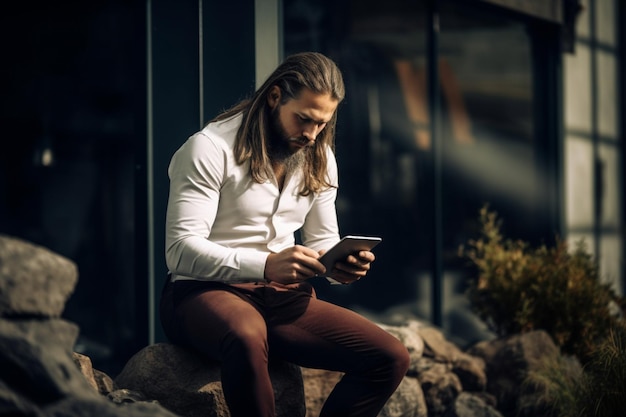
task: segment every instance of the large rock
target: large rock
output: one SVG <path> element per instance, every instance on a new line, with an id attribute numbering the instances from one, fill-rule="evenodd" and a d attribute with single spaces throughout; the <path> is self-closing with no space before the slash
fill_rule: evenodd
<path id="1" fill-rule="evenodd" d="M 99 394 L 81 372 L 73 359 L 71 349 L 78 333 L 78 328 L 72 323 L 59 319 L 32 319 L 12 320 L 0 319 L 0 416 L 26 416 L 75 417 L 92 416 L 105 417 L 114 416 L 137 417 L 174 417 L 174 415 L 156 404 L 131 404 L 120 407 Z"/>
<path id="2" fill-rule="evenodd" d="M 410 376 L 406 376 L 378 415 L 378 417 L 428 417 L 427 407 L 423 393 L 418 380 Z M 304 368 L 302 368 L 302 372 L 304 383 L 306 402 L 306 417 L 313 417 L 318 416 L 325 401 L 334 387 L 343 375 L 343 373 L 332 371 Z"/>
<path id="3" fill-rule="evenodd" d="M 451 371 L 451 365 L 442 363 L 434 363 L 431 367 L 420 374 L 419 379 L 428 410 L 428 415 L 436 416 L 441 415 L 446 411 L 448 406 L 453 403 L 455 399 L 462 390 L 462 386 L 458 376 Z"/>
<path id="4" fill-rule="evenodd" d="M 78 397 L 66 397 L 56 403 L 49 405 L 42 414 L 32 414 L 32 416 L 44 417 L 179 417 L 165 409 L 157 403 L 149 402 L 137 402 L 118 405 L 104 397 L 100 397 L 96 399 L 86 399 Z M 25 416 L 31 416 L 30 414 Z"/>
<path id="5" fill-rule="evenodd" d="M 428 411 L 425 397 L 421 388 L 419 380 L 413 377 L 406 376 L 378 415 L 378 417 L 428 417 Z"/>
<path id="6" fill-rule="evenodd" d="M 380 323 L 379 326 L 380 327 L 400 340 L 408 350 L 410 359 L 410 365 L 408 371 L 408 375 L 416 375 L 417 373 L 416 365 L 424 353 L 425 345 L 419 331 L 425 327 L 416 320 L 407 320 L 403 325 L 388 325 Z"/>
<path id="7" fill-rule="evenodd" d="M 306 408 L 306 416 L 318 416 L 326 399 L 334 387 L 344 374 L 338 372 L 318 369 L 302 368 L 302 372 L 304 385 Z"/>
<path id="8" fill-rule="evenodd" d="M 487 384 L 486 365 L 483 359 L 478 357 L 473 356 L 466 353 L 461 353 L 452 364 L 452 372 L 457 375 L 462 385 L 464 391 L 469 391 L 480 392 L 485 390 Z"/>
<path id="9" fill-rule="evenodd" d="M 85 377 L 92 388 L 102 395 L 107 395 L 118 389 L 110 376 L 103 372 L 97 369 L 94 369 L 91 360 L 88 356 L 73 351 L 73 358 L 74 362 L 83 375 Z"/>
<path id="10" fill-rule="evenodd" d="M 559 350 L 547 332 L 540 330 L 479 343 L 469 349 L 468 353 L 483 358 L 487 366 L 487 391 L 496 397 L 498 410 L 507 416 L 519 415 L 520 405 L 525 401 L 524 396 L 535 396 L 524 385 L 524 381 L 530 371 L 540 369 L 548 361 L 557 361 L 560 354 Z"/>
<path id="11" fill-rule="evenodd" d="M 167 343 L 158 343 L 146 347 L 133 356 L 127 363 L 120 374 L 115 379 L 115 384 L 120 388 L 140 392 L 147 398 L 156 400 L 166 408 L 184 417 L 226 417 L 230 415 L 224 400 L 221 384 L 219 363 L 207 359 L 195 352 Z M 304 391 L 301 371 L 299 367 L 285 362 L 270 361 L 269 369 L 274 389 L 276 404 L 276 416 L 281 417 L 304 417 L 305 413 Z"/>
<path id="12" fill-rule="evenodd" d="M 423 356 L 431 359 L 437 363 L 441 363 L 450 364 L 452 372 L 457 375 L 463 387 L 463 390 L 472 391 L 483 391 L 486 387 L 487 379 L 485 362 L 481 357 L 474 356 L 462 351 L 454 344 L 447 340 L 440 330 L 432 327 L 426 327 L 422 326 L 419 330 L 419 335 L 424 341 L 424 351 Z M 419 375 L 419 369 L 424 366 L 424 361 L 419 361 L 417 367 Z"/>
<path id="13" fill-rule="evenodd" d="M 442 332 L 440 330 L 433 327 L 423 327 L 419 329 L 419 333 L 425 344 L 424 351 L 424 355 L 432 358 L 440 362 L 453 363 L 463 352 L 455 345 L 446 339 Z"/>
<path id="14" fill-rule="evenodd" d="M 77 326 L 61 319 L 39 320 L 10 320 L 0 319 L 0 364 L 2 364 L 2 375 L 7 383 L 22 394 L 38 403 L 46 403 L 57 400 L 68 395 L 89 395 L 93 393 L 83 376 L 77 369 L 71 357 L 71 350 L 78 333 Z"/>
<path id="15" fill-rule="evenodd" d="M 63 311 L 67 300 L 74 290 L 78 277 L 78 272 L 75 263 L 43 247 L 12 237 L 0 235 L 0 317 L 60 317 Z"/>
<path id="16" fill-rule="evenodd" d="M 489 405 L 480 397 L 469 393 L 463 392 L 458 395 L 452 404 L 447 410 L 444 417 L 502 417 L 502 415 L 495 409 Z"/>
<path id="17" fill-rule="evenodd" d="M 46 249 L 18 239 L 0 236 L 0 416 L 47 417 L 122 417 L 177 417 L 156 403 L 138 403 L 118 405 L 99 394 L 74 361 L 73 350 L 79 331 L 76 325 L 60 318 L 66 301 L 73 291 L 78 276 L 75 264 L 65 258 Z"/>

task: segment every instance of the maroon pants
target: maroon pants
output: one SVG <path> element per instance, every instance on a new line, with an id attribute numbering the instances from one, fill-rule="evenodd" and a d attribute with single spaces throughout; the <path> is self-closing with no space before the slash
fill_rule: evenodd
<path id="1" fill-rule="evenodd" d="M 256 283 L 228 285 L 216 282 L 178 281 L 166 284 L 161 301 L 161 321 L 166 335 L 172 342 L 192 348 L 221 363 L 222 389 L 232 417 L 273 417 L 275 413 L 274 395 L 268 371 L 268 358 L 272 356 L 304 367 L 337 371 L 345 373 L 325 402 L 319 417 L 376 416 L 402 380 L 409 366 L 408 352 L 403 344 L 375 324 L 352 311 L 316 298 L 313 287 L 308 283 L 286 286 L 275 284 Z"/>

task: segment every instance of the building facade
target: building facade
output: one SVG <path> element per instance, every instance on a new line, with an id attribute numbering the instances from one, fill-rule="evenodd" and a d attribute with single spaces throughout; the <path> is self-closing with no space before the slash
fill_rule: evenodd
<path id="1" fill-rule="evenodd" d="M 500 215 L 505 236 L 535 244 L 550 243 L 559 235 L 574 243 L 582 239 L 600 264 L 602 276 L 622 294 L 624 290 L 624 145 L 624 19 L 626 10 L 618 0 L 385 0 L 244 0 L 237 2 L 144 0 L 103 0 L 50 5 L 42 1 L 36 11 L 17 4 L 1 17 L 9 64 L 4 67 L 3 119 L 7 127 L 0 167 L 0 232 L 37 242 L 78 262 L 80 280 L 64 316 L 80 325 L 81 333 L 77 349 L 91 356 L 96 366 L 114 373 L 139 347 L 164 339 L 158 320 L 158 297 L 167 272 L 164 261 L 164 218 L 168 190 L 167 165 L 175 149 L 216 114 L 252 92 L 286 55 L 305 50 L 321 51 L 336 60 L 344 74 L 348 94 L 338 111 L 337 155 L 340 171 L 340 189 L 337 207 L 342 234 L 370 234 L 384 237 L 369 278 L 349 287 L 317 286 L 320 297 L 372 314 L 411 313 L 439 325 L 460 342 L 470 342 L 482 333 L 470 317 L 463 292 L 471 273 L 457 249 L 479 235 L 478 210 L 486 205 Z"/>

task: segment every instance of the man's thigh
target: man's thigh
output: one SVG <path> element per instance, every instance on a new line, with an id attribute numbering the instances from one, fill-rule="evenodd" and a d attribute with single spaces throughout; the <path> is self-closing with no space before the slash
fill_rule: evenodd
<path id="1" fill-rule="evenodd" d="M 360 315 L 348 309 L 312 297 L 301 315 L 293 321 L 269 326 L 270 355 L 277 355 L 284 359 L 302 366 L 340 371 L 347 371 L 353 369 L 368 360 L 385 354 L 389 350 L 390 356 L 398 341 L 392 336 L 374 323 Z"/>
<path id="2" fill-rule="evenodd" d="M 232 337 L 248 337 L 257 338 L 263 342 L 267 337 L 267 331 L 264 318 L 253 304 L 247 299 L 230 291 L 215 289 L 191 295 L 181 302 L 177 309 L 178 315 L 181 319 L 181 326 L 187 343 L 206 354 L 213 359 L 221 360 L 221 344 L 227 336 Z"/>

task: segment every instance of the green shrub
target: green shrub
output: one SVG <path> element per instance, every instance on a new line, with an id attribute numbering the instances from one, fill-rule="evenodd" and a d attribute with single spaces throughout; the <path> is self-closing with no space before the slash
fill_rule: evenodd
<path id="1" fill-rule="evenodd" d="M 580 366 L 573 362 L 577 360 L 571 356 L 557 356 L 556 360 L 543 357 L 541 365 L 530 370 L 526 376 L 524 382 L 525 389 L 537 393 L 536 402 L 542 406 L 545 411 L 545 416 L 554 417 L 592 417 L 583 413 L 582 404 L 587 401 L 582 399 L 586 396 L 587 377 Z"/>
<path id="2" fill-rule="evenodd" d="M 589 359 L 582 372 L 577 372 L 578 368 L 570 366 L 569 357 L 559 356 L 557 362 L 548 362 L 530 372 L 525 379 L 525 384 L 531 387 L 536 392 L 542 393 L 538 399 L 550 412 L 550 416 L 567 417 L 609 417 L 622 415 L 626 407 L 626 325 L 623 320 L 610 330 L 609 335 L 597 345 L 597 349 L 591 352 Z"/>
<path id="3" fill-rule="evenodd" d="M 584 416 L 613 416 L 622 415 L 626 409 L 626 324 L 623 320 L 616 327 L 612 328 L 607 338 L 602 341 L 591 355 L 590 359 L 584 369 L 586 377 L 585 379 L 584 394 L 579 396 L 580 401 L 579 408 L 584 410 Z"/>
<path id="4" fill-rule="evenodd" d="M 504 238 L 500 231 L 500 222 L 495 212 L 490 212 L 486 206 L 480 210 L 481 235 L 479 239 L 469 241 L 467 248 L 461 248 L 461 254 L 467 257 L 476 268 L 477 274 L 469 281 L 468 295 L 472 309 L 498 335 L 503 336 L 541 329 L 549 333 L 564 354 L 573 354 L 585 363 L 595 348 L 618 323 L 620 317 L 609 309 L 611 305 L 623 308 L 626 304 L 624 299 L 616 294 L 610 285 L 601 282 L 598 265 L 587 252 L 583 241 L 579 241 L 574 250 L 570 250 L 566 242 L 558 239 L 553 247 L 542 246 L 532 249 L 527 243 Z"/>

